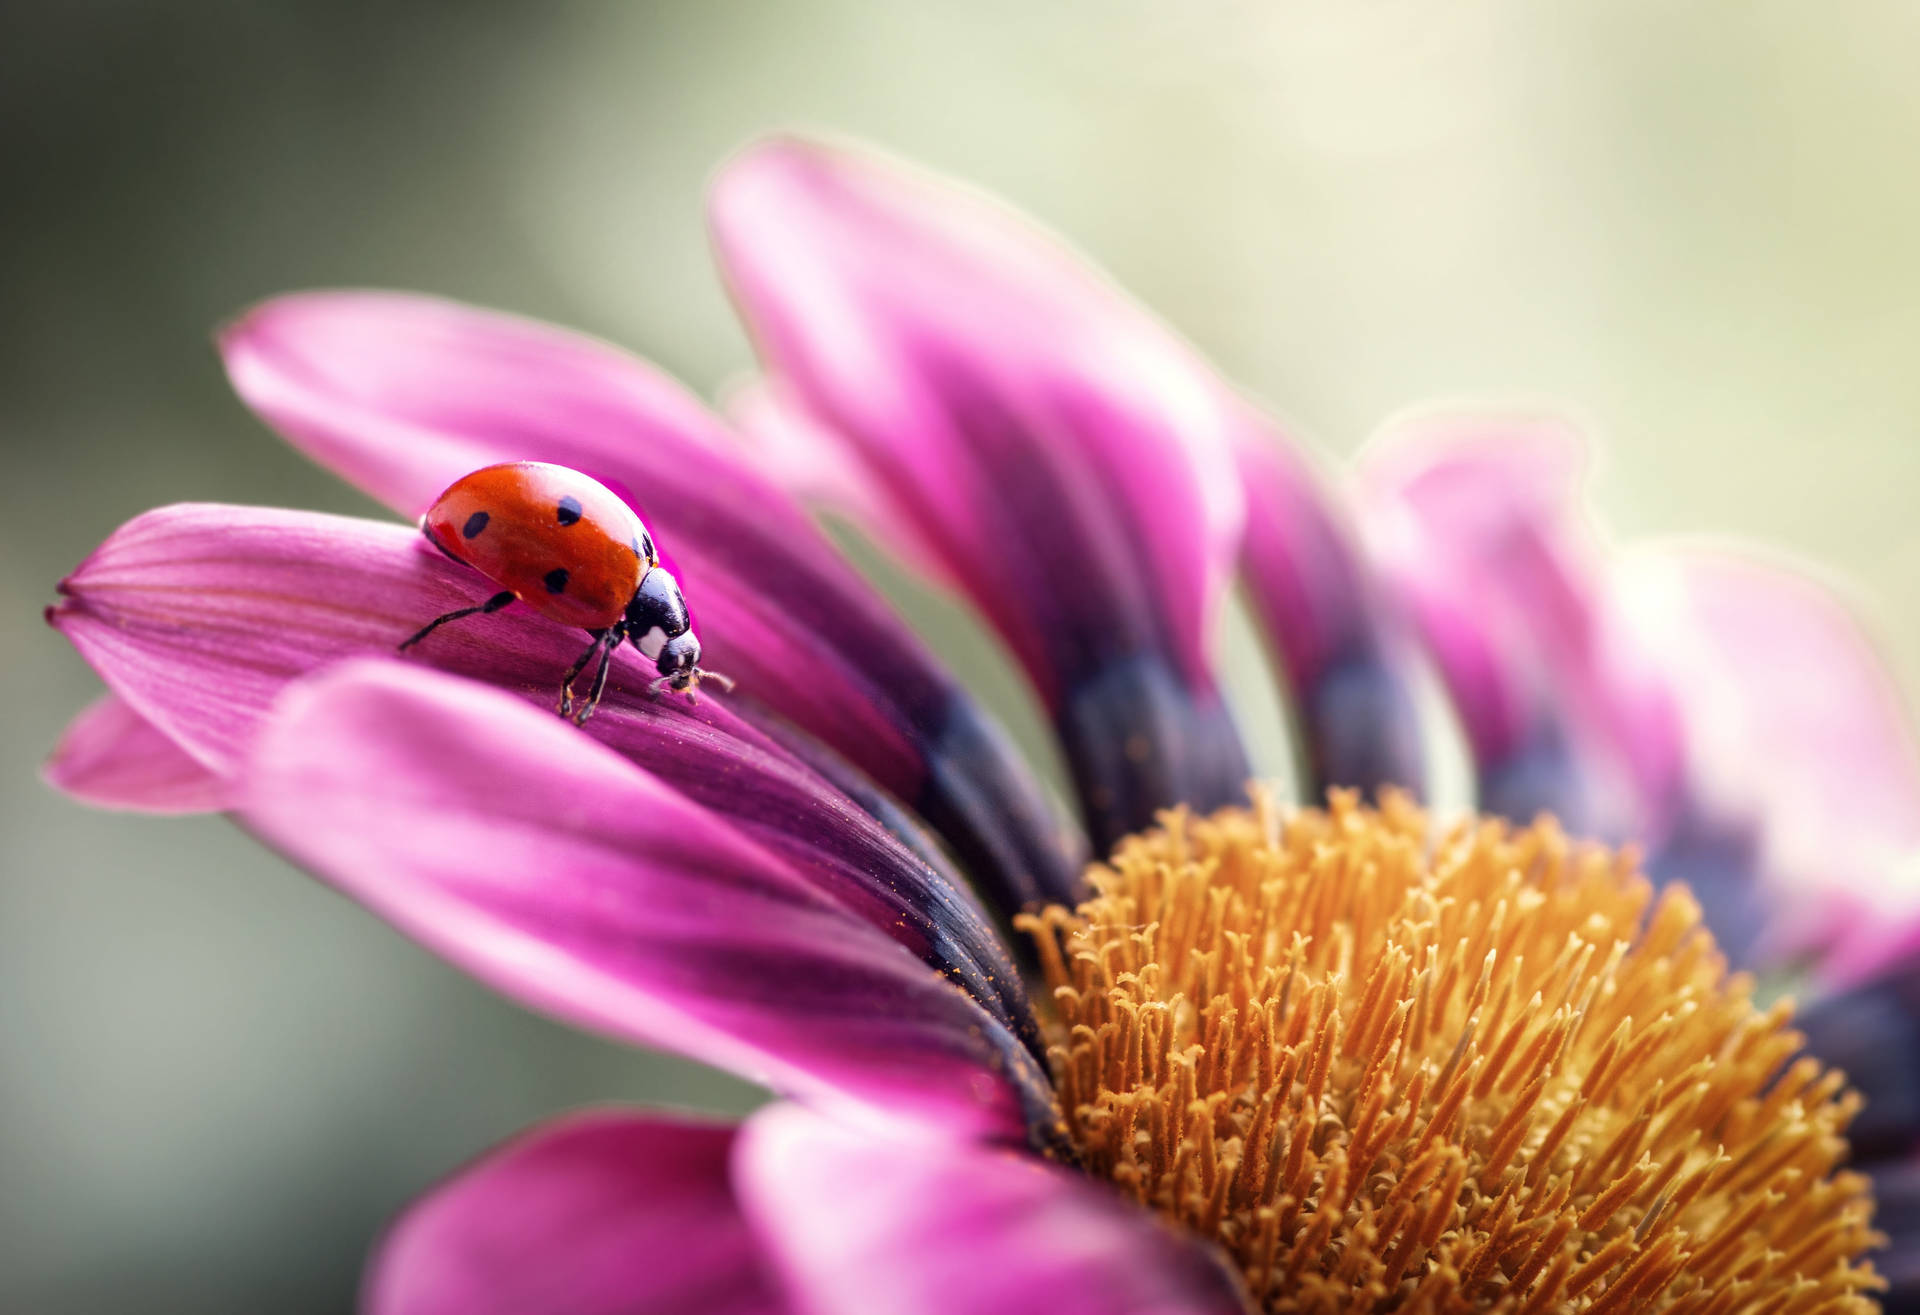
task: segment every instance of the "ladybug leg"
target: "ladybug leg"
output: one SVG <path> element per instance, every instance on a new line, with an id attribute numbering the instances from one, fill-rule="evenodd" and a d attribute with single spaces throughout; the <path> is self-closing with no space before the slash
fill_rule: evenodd
<path id="1" fill-rule="evenodd" d="M 573 684 L 591 661 L 606 647 L 610 630 L 589 631 L 593 636 L 593 642 L 568 669 L 563 678 L 557 712 L 563 717 L 575 720 L 577 724 L 582 723 L 591 712 L 591 704 L 584 715 L 575 718 Z"/>
<path id="2" fill-rule="evenodd" d="M 598 665 L 584 706 L 574 719 L 575 725 L 584 725 L 585 721 L 592 716 L 602 698 L 609 674 L 612 656 L 619 646 L 619 637 L 614 637 L 603 645 Z"/>
<path id="3" fill-rule="evenodd" d="M 509 590 L 495 595 L 482 604 L 452 611 L 437 618 L 397 646 L 399 650 L 403 651 L 417 644 L 440 626 L 452 621 L 476 614 L 489 614 L 500 610 L 516 600 L 516 595 Z"/>

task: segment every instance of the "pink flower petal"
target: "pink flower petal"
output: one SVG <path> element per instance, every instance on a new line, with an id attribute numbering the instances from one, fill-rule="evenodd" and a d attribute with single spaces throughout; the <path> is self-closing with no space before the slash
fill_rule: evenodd
<path id="1" fill-rule="evenodd" d="M 1824 977 L 1832 984 L 1857 983 L 1920 947 L 1920 754 L 1909 709 L 1877 646 L 1844 602 L 1809 573 L 1724 549 L 1673 543 L 1631 553 L 1619 572 L 1639 632 L 1656 650 L 1686 712 L 1693 793 L 1721 814 L 1750 819 L 1759 827 L 1770 896 L 1781 905 L 1768 949 L 1773 955 L 1822 948 Z"/>
<path id="2" fill-rule="evenodd" d="M 958 1135 L 1023 1139 L 1027 1114 L 1045 1107 L 1047 1083 L 1028 1051 L 965 994 L 719 817 L 558 719 L 496 689 L 389 661 L 356 661 L 291 690 L 258 735 L 241 788 L 239 817 L 260 836 L 452 962 L 530 1007 L 628 1041 L 675 1050 L 871 1123 L 931 1125 Z"/>
<path id="3" fill-rule="evenodd" d="M 431 616 L 477 601 L 487 591 L 478 577 L 425 551 L 419 536 L 400 526 L 320 514 L 204 504 L 183 504 L 144 513 L 116 531 L 59 586 L 63 599 L 47 616 L 136 714 L 224 779 L 235 776 L 252 734 L 288 680 L 351 653 L 387 652 Z M 510 611 L 484 620 L 505 622 L 521 644 L 559 659 L 559 627 L 536 627 Z M 470 651 L 476 638 L 495 638 L 500 627 L 451 629 L 441 650 Z"/>
<path id="4" fill-rule="evenodd" d="M 1307 751 L 1309 796 L 1317 798 L 1333 785 L 1372 788 L 1392 784 L 1419 790 L 1425 778 L 1418 716 L 1397 637 L 1390 631 L 1376 581 L 1322 476 L 1295 443 L 1258 416 L 1248 414 L 1236 450 L 1249 508 L 1241 561 L 1249 597 L 1276 647 Z"/>
<path id="5" fill-rule="evenodd" d="M 44 769 L 48 783 L 77 799 L 99 807 L 159 814 L 179 814 L 216 811 L 223 807 L 225 793 L 219 777 L 112 693 L 89 706 L 70 723 Z"/>
<path id="6" fill-rule="evenodd" d="M 965 1144 L 910 1145 L 862 1136 L 794 1106 L 775 1106 L 749 1120 L 735 1152 L 735 1179 L 742 1206 L 799 1306 L 814 1315 L 1240 1315 L 1248 1306 L 1216 1253 L 1101 1185 L 1021 1151 Z"/>
<path id="7" fill-rule="evenodd" d="M 1920 943 L 1920 770 L 1905 707 L 1873 648 L 1844 607 L 1805 576 L 1722 553 L 1660 549 L 1621 556 L 1608 552 L 1579 498 L 1585 451 L 1572 430 L 1548 421 L 1470 417 L 1433 418 L 1401 427 L 1370 460 L 1370 526 L 1441 667 L 1469 732 L 1488 805 L 1511 814 L 1552 807 L 1573 827 L 1643 843 L 1654 875 L 1693 884 L 1720 942 L 1737 961 L 1762 965 L 1819 952 L 1828 980 L 1851 983 Z"/>
<path id="8" fill-rule="evenodd" d="M 1099 842 L 1147 821 L 1153 809 L 1178 800 L 1207 806 L 1237 793 L 1246 767 L 1210 676 L 1209 651 L 1243 519 L 1223 387 L 1188 348 L 1056 244 L 974 194 L 869 156 L 783 139 L 752 149 L 725 168 L 712 197 L 711 221 L 723 268 L 771 375 L 809 410 L 819 439 L 838 443 L 917 532 L 914 551 L 933 556 L 1009 643 L 1056 718 Z"/>
<path id="9" fill-rule="evenodd" d="M 1585 450 L 1575 431 L 1550 418 L 1467 414 L 1421 417 L 1387 433 L 1363 463 L 1369 534 L 1399 599 L 1419 627 L 1452 695 L 1482 777 L 1483 804 L 1516 817 L 1554 810 L 1575 829 L 1621 838 L 1656 839 L 1672 821 L 1684 755 L 1678 712 L 1648 658 L 1619 619 L 1606 583 L 1604 553 L 1577 495 Z"/>
<path id="10" fill-rule="evenodd" d="M 698 1312 L 702 1315 L 783 1315 L 789 1308 L 759 1259 L 758 1246 L 740 1215 L 727 1174 L 736 1130 L 667 1116 L 606 1110 L 568 1116 L 534 1129 L 467 1167 L 412 1206 L 391 1228 L 368 1272 L 362 1306 L 367 1315 L 628 1315 L 638 1312 Z"/>
<path id="11" fill-rule="evenodd" d="M 490 590 L 476 574 L 444 559 L 405 527 L 354 518 L 256 508 L 186 505 L 146 513 L 115 533 L 61 586 L 67 597 L 49 616 L 141 720 L 229 784 L 239 778 L 250 743 L 289 681 L 355 654 L 388 654 L 427 619 L 478 600 Z M 1031 1013 L 1005 949 L 989 921 L 930 845 L 913 854 L 862 808 L 715 698 L 691 708 L 684 699 L 648 693 L 652 674 L 638 654 L 622 652 L 604 704 L 586 731 L 784 855 L 834 898 L 970 989 L 1008 1025 L 1030 1037 Z M 450 625 L 410 652 L 407 661 L 433 664 L 514 691 L 539 708 L 551 708 L 560 675 L 583 646 L 584 636 L 514 607 Z"/>
<path id="12" fill-rule="evenodd" d="M 684 390 L 636 358 L 596 341 L 537 323 L 428 298 L 386 293 L 325 292 L 284 297 L 259 306 L 222 334 L 221 345 L 235 388 L 254 409 L 308 454 L 411 518 L 460 474 L 500 460 L 539 459 L 574 466 L 627 495 L 649 524 L 687 593 L 710 664 L 740 681 L 742 707 L 764 705 L 832 747 L 940 828 L 992 898 L 1006 908 L 1077 895 L 1081 853 L 1008 740 L 840 557 L 788 495 L 759 472 L 712 415 Z"/>
<path id="13" fill-rule="evenodd" d="M 955 593 L 964 591 L 964 583 L 953 577 L 912 518 L 878 485 L 873 474 L 835 433 L 824 428 L 782 381 L 761 376 L 735 386 L 725 399 L 724 412 L 750 446 L 755 465 L 805 504 L 836 514 L 862 529 L 868 537 L 925 579 Z"/>

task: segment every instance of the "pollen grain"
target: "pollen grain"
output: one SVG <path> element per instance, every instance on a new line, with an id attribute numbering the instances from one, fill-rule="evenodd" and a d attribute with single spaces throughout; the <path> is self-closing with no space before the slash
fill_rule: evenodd
<path id="1" fill-rule="evenodd" d="M 1761 1009 L 1745 976 L 1731 975 L 1682 887 L 1656 892 L 1630 855 L 1571 843 L 1548 818 L 1524 829 L 1478 818 L 1436 836 L 1411 801 L 1388 794 L 1377 809 L 1336 791 L 1328 809 L 1283 812 L 1268 798 L 1204 818 L 1174 811 L 1090 872 L 1094 896 L 1074 911 L 1057 906 L 1020 921 L 1036 941 L 1056 1006 L 1052 1056 L 1066 1125 L 1090 1172 L 1219 1244 L 1236 1263 L 1257 1306 L 1267 1312 L 1564 1315 L 1838 1315 L 1872 1311 L 1880 1281 L 1861 1253 L 1878 1243 L 1866 1179 L 1841 1167 L 1858 1096 L 1799 1049 L 1788 1001 Z"/>

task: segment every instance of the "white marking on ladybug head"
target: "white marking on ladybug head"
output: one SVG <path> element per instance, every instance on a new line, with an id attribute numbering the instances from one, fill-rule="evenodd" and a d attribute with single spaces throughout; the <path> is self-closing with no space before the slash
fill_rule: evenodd
<path id="1" fill-rule="evenodd" d="M 660 627 L 655 626 L 634 640 L 636 646 L 648 660 L 657 660 L 667 642 L 667 636 Z"/>

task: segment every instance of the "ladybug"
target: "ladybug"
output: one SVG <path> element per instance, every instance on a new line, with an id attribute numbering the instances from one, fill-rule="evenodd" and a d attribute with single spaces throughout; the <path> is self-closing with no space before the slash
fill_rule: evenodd
<path id="1" fill-rule="evenodd" d="M 440 494 L 419 522 L 425 538 L 446 556 L 479 572 L 502 589 L 483 603 L 441 615 L 398 646 L 402 651 L 419 643 L 440 626 L 469 615 L 494 613 L 519 600 L 554 622 L 584 628 L 594 640 L 563 677 L 558 712 L 579 726 L 591 716 L 603 695 L 613 651 L 628 639 L 660 672 L 653 686 L 689 694 L 705 679 L 732 688 L 729 678 L 698 667 L 701 652 L 678 581 L 660 565 L 653 539 L 639 518 L 619 496 L 588 476 L 557 464 L 515 461 L 486 467 L 464 476 Z M 576 708 L 575 681 L 597 656 L 598 664 L 585 699 Z"/>

